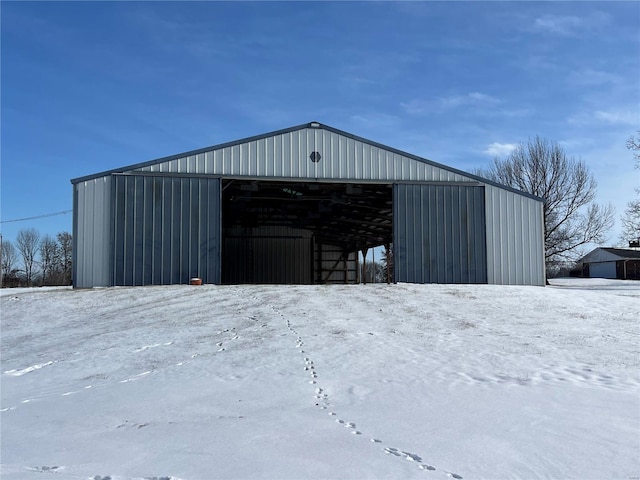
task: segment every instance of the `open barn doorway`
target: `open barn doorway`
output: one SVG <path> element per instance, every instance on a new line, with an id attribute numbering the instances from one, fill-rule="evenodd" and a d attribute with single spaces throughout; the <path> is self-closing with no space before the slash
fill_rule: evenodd
<path id="1" fill-rule="evenodd" d="M 367 280 L 362 276 L 361 253 L 379 246 L 392 244 L 393 238 L 393 188 L 391 184 L 349 183 L 332 183 L 301 181 L 276 181 L 236 179 L 224 179 L 222 187 L 222 283 L 229 284 L 279 283 L 292 284 L 355 283 Z"/>

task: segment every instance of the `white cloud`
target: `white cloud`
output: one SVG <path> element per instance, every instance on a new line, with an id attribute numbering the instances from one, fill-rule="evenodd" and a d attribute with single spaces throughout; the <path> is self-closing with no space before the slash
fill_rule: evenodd
<path id="1" fill-rule="evenodd" d="M 462 107 L 490 107 L 500 104 L 501 100 L 490 95 L 479 92 L 472 92 L 462 95 L 453 95 L 446 97 L 440 97 L 429 100 L 415 99 L 400 104 L 405 111 L 410 114 L 421 114 L 431 112 L 441 112 Z"/>
<path id="2" fill-rule="evenodd" d="M 517 148 L 517 144 L 509 143 L 504 143 L 494 142 L 485 149 L 483 153 L 484 153 L 493 157 L 502 157 L 507 156 Z"/>
<path id="3" fill-rule="evenodd" d="M 397 117 L 388 114 L 375 112 L 370 112 L 368 113 L 358 114 L 350 116 L 350 121 L 354 124 L 359 126 L 368 128 L 381 127 L 390 127 L 396 125 L 398 121 Z"/>
<path id="4" fill-rule="evenodd" d="M 501 102 L 500 100 L 489 95 L 478 92 L 472 92 L 465 95 L 445 97 L 438 99 L 440 105 L 446 108 L 454 108 L 462 106 L 489 105 L 495 105 Z"/>
<path id="5" fill-rule="evenodd" d="M 416 99 L 414 99 L 407 102 L 401 102 L 400 105 L 405 111 L 406 113 L 416 115 L 422 114 L 427 112 L 433 110 L 432 106 L 432 102 Z"/>
<path id="6" fill-rule="evenodd" d="M 537 30 L 546 31 L 562 35 L 572 35 L 575 31 L 579 29 L 583 22 L 579 17 L 573 16 L 562 16 L 544 15 L 544 16 L 537 18 L 534 23 L 534 28 Z"/>
<path id="7" fill-rule="evenodd" d="M 534 30 L 552 33 L 565 36 L 576 36 L 585 33 L 593 34 L 593 30 L 606 25 L 610 23 L 610 17 L 606 13 L 600 12 L 594 12 L 589 15 L 581 17 L 572 15 L 568 16 L 544 15 L 535 19 L 533 26 Z"/>
<path id="8" fill-rule="evenodd" d="M 502 109 L 497 112 L 499 116 L 515 118 L 513 117 L 523 117 L 532 115 L 536 111 L 532 108 L 526 107 L 510 109 Z"/>
<path id="9" fill-rule="evenodd" d="M 595 118 L 604 122 L 613 124 L 617 124 L 630 125 L 635 126 L 640 125 L 640 115 L 637 111 L 633 112 L 629 110 L 625 111 L 595 111 Z"/>
<path id="10" fill-rule="evenodd" d="M 567 121 L 570 124 L 581 126 L 600 126 L 604 124 L 636 127 L 640 125 L 640 112 L 620 109 L 621 110 L 611 110 L 583 111 L 570 116 Z"/>
<path id="11" fill-rule="evenodd" d="M 590 69 L 586 69 L 581 71 L 575 71 L 570 74 L 569 78 L 572 83 L 585 86 L 597 86 L 607 84 L 619 84 L 623 79 L 618 75 L 607 72 Z"/>

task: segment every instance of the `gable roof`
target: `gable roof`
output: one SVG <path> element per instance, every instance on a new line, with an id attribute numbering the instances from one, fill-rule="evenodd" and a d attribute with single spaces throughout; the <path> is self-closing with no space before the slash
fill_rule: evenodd
<path id="1" fill-rule="evenodd" d="M 431 168 L 447 175 L 443 181 L 456 181 L 479 182 L 501 188 L 538 201 L 544 201 L 540 197 L 500 184 L 491 180 L 450 167 L 349 133 L 317 122 L 311 122 L 305 124 L 225 143 L 186 152 L 136 164 L 109 170 L 94 174 L 76 178 L 71 180 L 72 184 L 108 176 L 112 174 L 140 172 L 169 172 L 179 168 L 178 163 L 187 159 L 206 154 L 228 150 L 241 146 L 255 144 L 262 141 L 279 137 L 304 130 L 325 131 L 336 135 L 345 139 L 349 139 L 390 155 L 395 162 L 405 162 L 399 169 L 406 170 L 411 169 L 411 165 L 406 165 L 407 162 L 414 162 L 418 168 Z M 406 179 L 393 179 L 390 181 L 401 181 Z M 432 180 L 421 180 L 417 181 L 434 181 Z"/>
<path id="2" fill-rule="evenodd" d="M 616 248 L 612 247 L 597 247 L 579 260 L 579 262 L 586 263 L 611 262 L 621 260 L 636 259 L 640 259 L 640 250 Z"/>
<path id="3" fill-rule="evenodd" d="M 602 247 L 602 250 L 604 250 L 611 254 L 619 256 L 622 259 L 640 259 L 640 250 L 618 248 Z"/>

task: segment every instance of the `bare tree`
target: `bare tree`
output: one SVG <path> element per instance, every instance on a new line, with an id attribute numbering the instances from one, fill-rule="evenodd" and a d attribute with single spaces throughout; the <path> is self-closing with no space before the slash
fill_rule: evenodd
<path id="1" fill-rule="evenodd" d="M 626 245 L 631 241 L 640 242 L 640 186 L 635 189 L 637 198 L 629 202 L 621 219 L 622 229 L 620 236 L 620 241 L 622 245 Z M 634 168 L 640 170 L 640 129 L 635 136 L 630 137 L 627 143 L 627 148 L 633 152 L 635 163 Z"/>
<path id="2" fill-rule="evenodd" d="M 366 265 L 365 270 L 366 274 L 365 283 L 382 283 L 386 282 L 386 272 L 384 267 L 382 263 L 371 261 L 366 261 Z"/>
<path id="3" fill-rule="evenodd" d="M 36 255 L 37 255 L 40 241 L 40 235 L 37 230 L 31 228 L 29 229 L 21 229 L 18 233 L 16 239 L 17 248 L 22 258 L 24 269 L 25 279 L 27 286 L 32 286 Z"/>
<path id="4" fill-rule="evenodd" d="M 628 140 L 626 145 L 628 149 L 633 151 L 633 155 L 635 160 L 635 168 L 640 170 L 640 130 L 638 130 L 635 135 L 632 135 Z"/>
<path id="5" fill-rule="evenodd" d="M 42 275 L 41 280 L 42 285 L 51 284 L 55 284 L 59 283 L 55 279 L 58 268 L 59 261 L 58 260 L 58 244 L 51 236 L 47 234 L 42 239 L 39 245 L 41 271 Z"/>
<path id="6" fill-rule="evenodd" d="M 15 271 L 14 266 L 17 261 L 17 252 L 13 244 L 9 241 L 2 241 L 0 252 L 1 259 L 0 264 L 1 264 L 2 286 L 6 286 L 6 280 L 15 275 Z"/>
<path id="7" fill-rule="evenodd" d="M 614 211 L 611 205 L 601 206 L 594 202 L 597 184 L 593 176 L 583 162 L 567 157 L 564 151 L 557 143 L 537 137 L 526 144 L 521 144 L 504 160 L 496 158 L 491 166 L 482 172 L 484 176 L 503 184 L 543 198 L 545 257 L 547 268 L 556 263 L 570 260 L 579 255 L 578 248 L 589 243 L 602 243 L 614 222 Z"/>
<path id="8" fill-rule="evenodd" d="M 67 232 L 61 232 L 57 234 L 57 238 L 59 251 L 59 266 L 61 273 L 61 283 L 64 285 L 71 285 L 72 281 L 72 235 Z"/>
<path id="9" fill-rule="evenodd" d="M 383 249 L 381 262 L 384 268 L 385 274 L 384 282 L 394 283 L 394 255 L 393 248 L 391 244 L 386 244 Z"/>
<path id="10" fill-rule="evenodd" d="M 622 226 L 622 230 L 620 236 L 620 241 L 624 247 L 625 246 L 632 242 L 640 242 L 640 199 L 636 199 L 628 203 L 621 220 Z"/>

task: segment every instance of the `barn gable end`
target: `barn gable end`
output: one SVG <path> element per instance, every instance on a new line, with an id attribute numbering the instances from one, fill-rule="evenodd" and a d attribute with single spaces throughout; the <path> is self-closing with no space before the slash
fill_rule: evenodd
<path id="1" fill-rule="evenodd" d="M 404 269 L 396 273 L 396 278 L 422 282 L 460 282 L 543 285 L 544 281 L 544 257 L 542 247 L 541 200 L 470 174 L 313 122 L 304 125 L 71 180 L 74 188 L 74 286 L 85 287 L 121 284 L 186 283 L 189 276 L 203 276 L 200 265 L 205 265 L 210 284 L 225 281 L 220 272 L 233 271 L 242 261 L 223 252 L 264 252 L 250 265 L 243 263 L 248 280 L 272 278 L 252 270 L 285 268 L 280 252 L 287 238 L 297 235 L 310 239 L 294 243 L 300 252 L 292 256 L 287 275 L 273 276 L 274 282 L 287 278 L 289 283 L 319 283 L 324 278 L 338 278 L 337 272 L 322 272 L 322 251 L 335 251 L 346 272 L 353 271 L 356 251 L 393 242 L 400 228 L 411 230 L 412 244 L 400 242 L 396 246 L 413 275 L 406 278 Z M 409 185 L 422 185 L 423 192 L 455 188 L 456 198 L 473 188 L 475 204 L 455 200 L 451 208 L 435 203 L 423 208 L 413 199 L 411 215 L 440 215 L 439 221 L 408 218 L 406 209 L 391 192 L 407 191 Z M 167 209 L 208 211 L 185 224 L 182 216 L 167 214 Z M 428 251 L 425 242 L 415 244 L 415 235 L 438 240 L 440 247 Z M 441 274 L 434 276 L 429 262 L 437 261 Z M 483 270 L 477 275 L 461 275 L 461 269 Z M 267 227 L 272 236 L 268 240 L 260 231 Z M 345 282 L 355 281 L 352 274 L 344 273 Z M 206 184 L 207 200 L 199 199 Z M 169 260 L 157 252 L 172 252 Z M 146 272 L 129 273 L 128 267 Z M 120 180 L 125 175 L 139 180 Z M 191 245 L 187 250 L 180 242 Z"/>

